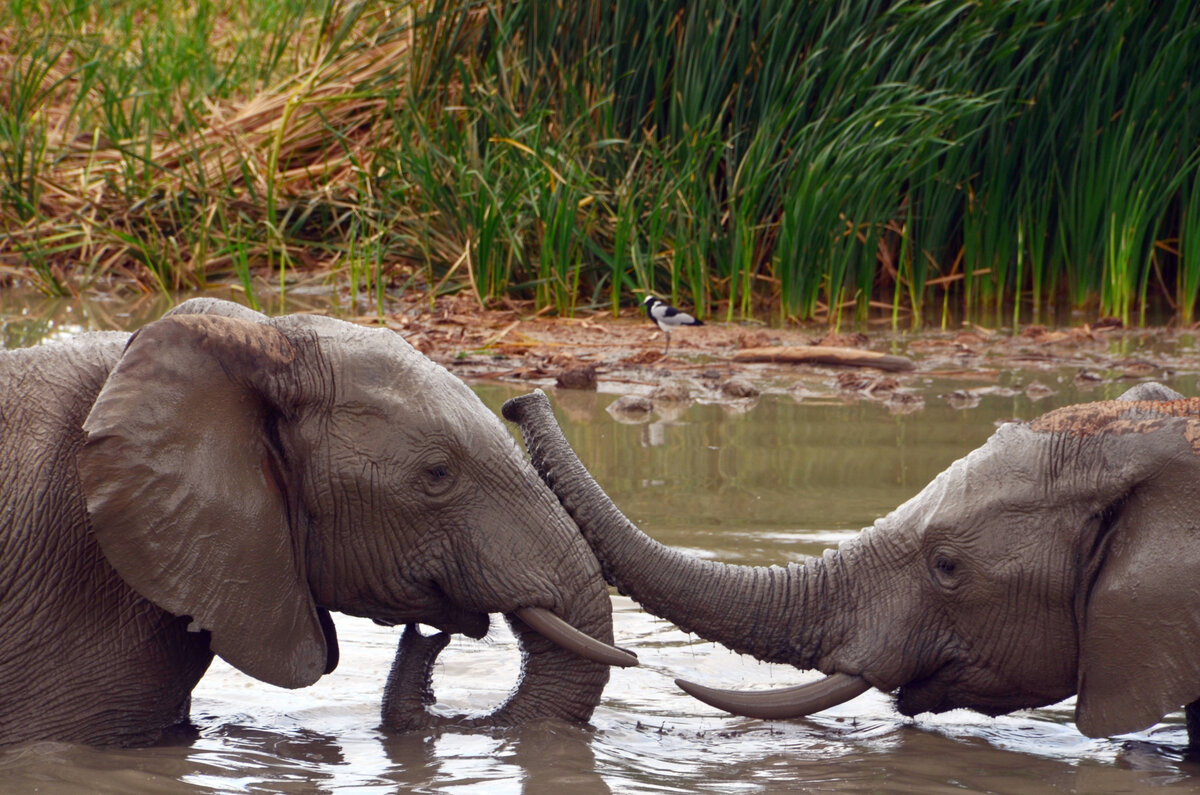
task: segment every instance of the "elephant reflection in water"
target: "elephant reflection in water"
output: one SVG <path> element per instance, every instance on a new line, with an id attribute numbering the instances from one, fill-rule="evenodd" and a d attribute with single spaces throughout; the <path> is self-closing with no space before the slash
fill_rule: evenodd
<path id="1" fill-rule="evenodd" d="M 492 713 L 474 718 L 437 716 L 395 690 L 388 722 L 402 730 L 439 724 L 508 725 L 546 716 L 584 722 L 598 701 L 612 664 L 632 664 L 633 656 L 611 647 L 611 606 L 597 563 L 571 521 L 504 428 L 468 387 L 392 333 L 316 316 L 268 317 L 228 302 L 195 298 L 135 334 L 97 333 L 0 356 L 0 744 L 46 739 L 98 744 L 153 743 L 188 719 L 191 692 L 215 653 L 250 676 L 289 689 L 311 684 L 337 665 L 338 647 L 330 610 L 371 618 L 386 625 L 425 623 L 445 632 L 482 638 L 492 613 L 504 613 L 522 646 L 523 677 L 511 696 Z M 405 680 L 406 662 L 400 654 L 394 680 Z"/>
<path id="2" fill-rule="evenodd" d="M 1062 408 L 1030 422 L 1005 424 L 981 447 L 953 464 L 917 495 L 852 539 L 803 564 L 763 567 L 728 565 L 692 557 L 657 543 L 630 523 L 592 480 L 561 434 L 544 395 L 536 393 L 508 401 L 503 414 L 520 425 L 535 464 L 581 528 L 611 584 L 683 630 L 761 659 L 829 673 L 820 683 L 764 693 L 738 693 L 679 681 L 689 693 L 730 712 L 761 718 L 797 717 L 852 698 L 870 687 L 893 693 L 904 715 L 966 707 L 991 715 L 1050 704 L 1077 694 L 1076 725 L 1094 738 L 1139 730 L 1186 704 L 1190 742 L 1200 741 L 1200 399 L 1187 399 L 1160 385 L 1144 383 L 1117 400 Z"/>

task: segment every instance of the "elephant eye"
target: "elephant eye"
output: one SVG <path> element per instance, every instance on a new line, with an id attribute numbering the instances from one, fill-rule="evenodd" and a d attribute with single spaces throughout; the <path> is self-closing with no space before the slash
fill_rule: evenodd
<path id="1" fill-rule="evenodd" d="M 940 586 L 949 588 L 957 584 L 958 580 L 957 574 L 959 567 L 957 563 L 953 558 L 943 554 L 939 554 L 934 557 L 932 566 L 934 579 Z"/>
<path id="2" fill-rule="evenodd" d="M 424 490 L 432 496 L 440 495 L 449 489 L 454 483 L 453 474 L 448 466 L 442 462 L 425 467 L 423 475 L 423 482 Z"/>

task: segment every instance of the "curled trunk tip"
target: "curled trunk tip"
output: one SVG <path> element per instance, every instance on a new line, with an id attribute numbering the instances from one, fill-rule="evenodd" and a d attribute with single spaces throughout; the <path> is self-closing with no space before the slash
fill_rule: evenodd
<path id="1" fill-rule="evenodd" d="M 501 410 L 502 416 L 508 421 L 519 424 L 528 414 L 531 409 L 537 407 L 539 403 L 549 408 L 549 401 L 544 391 L 539 388 L 527 394 L 511 398 L 504 403 Z"/>

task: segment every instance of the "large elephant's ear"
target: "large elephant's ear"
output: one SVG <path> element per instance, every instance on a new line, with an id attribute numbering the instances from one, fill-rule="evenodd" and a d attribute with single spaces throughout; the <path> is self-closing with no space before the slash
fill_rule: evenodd
<path id="1" fill-rule="evenodd" d="M 1200 697 L 1200 437 L 1200 420 L 1173 419 L 1154 432 L 1134 432 L 1111 441 L 1125 450 L 1130 471 L 1141 471 L 1098 522 L 1101 526 L 1092 548 L 1093 561 L 1085 569 L 1079 600 L 1080 637 L 1076 725 L 1086 735 L 1100 737 L 1140 730 L 1154 724 L 1163 716 Z"/>
<path id="2" fill-rule="evenodd" d="M 283 687 L 300 687 L 318 680 L 336 653 L 336 639 L 329 645 L 303 573 L 303 553 L 290 526 L 287 473 L 271 431 L 284 409 L 270 386 L 290 366 L 297 351 L 285 336 L 272 326 L 242 318 L 211 315 L 179 315 L 147 325 L 133 337 L 100 393 L 84 426 L 88 436 L 80 457 L 80 471 L 93 530 L 110 564 L 138 593 L 169 612 L 191 617 L 194 629 L 211 631 L 211 648 L 231 664 L 254 677 Z"/>

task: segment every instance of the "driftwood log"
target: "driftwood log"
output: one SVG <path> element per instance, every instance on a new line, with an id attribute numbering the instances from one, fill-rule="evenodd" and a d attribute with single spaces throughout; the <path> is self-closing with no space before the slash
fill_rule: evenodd
<path id="1" fill-rule="evenodd" d="M 869 367 L 892 372 L 908 371 L 915 368 L 914 362 L 904 357 L 857 349 L 822 346 L 773 346 L 742 349 L 733 354 L 734 361 L 776 363 L 813 364 L 860 367 Z"/>

